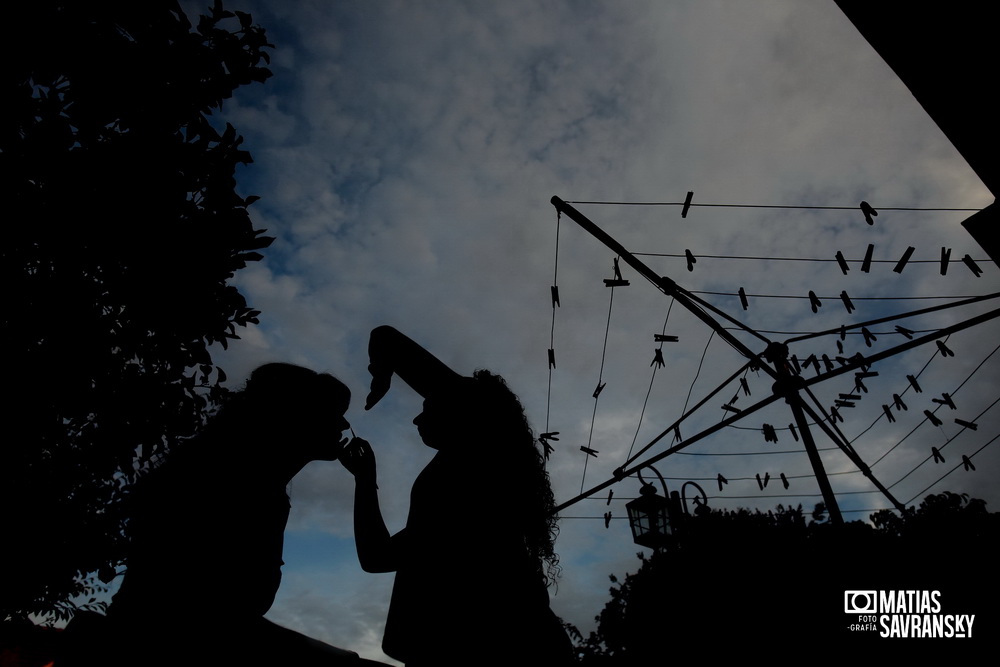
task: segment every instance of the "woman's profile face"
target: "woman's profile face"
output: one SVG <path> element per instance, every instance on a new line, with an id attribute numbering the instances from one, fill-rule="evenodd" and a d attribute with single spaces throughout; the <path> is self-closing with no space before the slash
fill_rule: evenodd
<path id="1" fill-rule="evenodd" d="M 338 458 L 349 439 L 344 433 L 351 427 L 345 415 L 350 403 L 350 393 L 346 387 L 338 382 L 336 386 L 323 387 L 323 390 L 314 392 L 303 401 L 300 412 L 291 418 L 299 420 L 304 432 L 300 434 L 301 445 L 306 449 L 306 457 L 310 460 L 332 461 Z"/>
<path id="2" fill-rule="evenodd" d="M 424 444 L 434 449 L 440 450 L 447 449 L 460 439 L 474 438 L 477 430 L 483 427 L 476 415 L 482 411 L 477 408 L 477 400 L 467 393 L 444 396 L 436 396 L 424 400 L 422 412 L 415 417 L 413 421 Z"/>
<path id="3" fill-rule="evenodd" d="M 422 412 L 412 419 L 424 444 L 431 448 L 440 450 L 446 444 L 448 439 L 445 412 L 438 399 L 425 399 Z"/>

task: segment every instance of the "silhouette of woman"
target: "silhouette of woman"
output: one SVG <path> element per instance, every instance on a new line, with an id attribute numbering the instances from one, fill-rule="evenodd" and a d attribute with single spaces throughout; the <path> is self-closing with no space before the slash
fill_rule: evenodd
<path id="1" fill-rule="evenodd" d="M 127 574 L 108 611 L 108 623 L 121 664 L 383 664 L 361 660 L 355 653 L 329 646 L 263 619 L 273 601 L 281 579 L 283 534 L 290 507 L 286 486 L 309 461 L 337 459 L 348 440 L 340 435 L 350 426 L 344 416 L 350 402 L 350 390 L 332 376 L 289 364 L 267 364 L 253 371 L 244 390 L 233 395 L 197 438 L 183 445 L 136 487 Z M 103 655 L 102 664 L 115 663 Z"/>
<path id="2" fill-rule="evenodd" d="M 480 370 L 471 377 L 462 377 L 403 334 L 388 326 L 372 331 L 369 348 L 373 386 L 365 408 L 371 408 L 388 390 L 393 372 L 425 398 L 422 412 L 413 420 L 424 443 L 438 452 L 413 483 L 407 527 L 390 537 L 379 508 L 374 454 L 368 442 L 356 438 L 345 449 L 340 462 L 356 476 L 355 529 L 359 561 L 366 572 L 397 572 L 382 643 L 385 653 L 411 666 L 452 664 L 507 665 L 530 656 L 538 664 L 559 665 L 571 662 L 571 646 L 558 618 L 551 612 L 546 588 L 556 573 L 554 501 L 543 459 L 518 400 L 499 376 Z"/>

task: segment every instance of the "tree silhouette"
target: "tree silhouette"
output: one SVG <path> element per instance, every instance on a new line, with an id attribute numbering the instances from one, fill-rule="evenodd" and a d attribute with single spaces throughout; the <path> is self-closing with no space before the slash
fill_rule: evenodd
<path id="1" fill-rule="evenodd" d="M 680 526 L 673 547 L 647 556 L 640 553 L 640 568 L 620 581 L 613 575 L 609 600 L 597 618 L 598 628 L 586 639 L 576 636 L 582 664 L 600 666 L 659 664 L 673 658 L 692 655 L 736 659 L 756 654 L 772 657 L 854 657 L 877 654 L 928 656 L 928 652 L 957 657 L 971 650 L 981 650 L 993 639 L 989 632 L 996 622 L 995 600 L 998 590 L 994 559 L 986 548 L 1000 533 L 1000 514 L 987 512 L 983 501 L 947 492 L 931 496 L 902 516 L 888 510 L 872 514 L 872 524 L 857 521 L 838 526 L 827 522 L 821 504 L 809 519 L 800 508 L 779 507 L 774 511 L 712 511 L 690 518 Z M 859 618 L 845 613 L 845 590 L 938 590 L 944 614 L 976 613 L 972 639 L 891 639 L 878 636 L 882 627 L 864 633 L 847 628 Z"/>
<path id="2" fill-rule="evenodd" d="M 214 366 L 207 346 L 236 338 L 236 327 L 256 323 L 258 314 L 228 281 L 273 240 L 254 228 L 246 209 L 257 197 L 240 197 L 235 190 L 235 169 L 252 161 L 232 125 L 219 132 L 209 118 L 238 87 L 270 77 L 265 32 L 245 13 L 224 11 L 220 1 L 193 27 L 176 0 L 99 0 L 84 2 L 34 0 L 5 8 L 8 27 L 15 41 L 0 72 L 0 193 L 6 224 L 0 251 L 0 269 L 6 296 L 1 327 L 6 358 L 5 436 L 0 452 L 0 497 L 4 546 L 0 551 L 0 619 L 37 614 L 65 618 L 73 614 L 73 597 L 86 606 L 101 583 L 110 581 L 123 560 L 129 484 L 176 440 L 193 435 L 211 404 L 223 391 L 224 371 Z"/>

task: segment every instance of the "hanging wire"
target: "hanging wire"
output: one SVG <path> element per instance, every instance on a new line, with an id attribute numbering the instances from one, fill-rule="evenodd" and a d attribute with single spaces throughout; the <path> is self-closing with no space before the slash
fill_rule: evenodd
<path id="1" fill-rule="evenodd" d="M 961 388 L 965 385 L 1000 348 L 999 344 L 978 364 L 955 390 L 950 393 L 955 396 Z M 926 418 L 919 422 L 916 426 L 872 464 L 872 468 L 883 460 L 895 449 L 921 426 L 928 420 Z M 938 354 L 936 351 L 921 370 L 915 377 L 919 379 L 920 376 Z M 909 388 L 909 385 L 899 394 L 904 395 Z M 933 410 L 935 414 L 941 408 L 939 406 Z M 946 337 L 945 341 L 949 340 Z"/>
<path id="2" fill-rule="evenodd" d="M 916 494 L 904 504 L 910 504 L 928 490 L 937 484 L 964 465 L 964 462 L 960 462 L 954 467 L 948 471 L 935 481 Z M 967 456 L 970 460 L 980 453 L 987 447 L 1000 438 L 1000 434 L 998 434 L 974 452 Z"/>
<path id="3" fill-rule="evenodd" d="M 649 386 L 644 400 L 636 428 L 626 459 L 627 460 L 631 457 L 632 451 L 636 443 L 641 428 L 644 415 L 649 399 L 658 368 L 658 364 L 654 362 L 657 360 L 654 358 Z M 661 335 L 665 335 L 666 328 L 669 321 L 670 313 L 676 300 L 672 298 L 668 307 L 664 322 L 661 331 Z M 662 340 L 657 350 L 662 351 L 663 345 Z"/>
<path id="4" fill-rule="evenodd" d="M 695 385 L 700 374 L 707 354 L 707 351 L 714 337 L 716 332 L 713 330 L 706 343 L 694 378 L 689 388 L 682 411 L 682 414 L 686 412 L 689 401 Z"/>
<path id="5" fill-rule="evenodd" d="M 927 457 L 899 479 L 892 486 L 899 484 L 911 474 L 921 467 L 933 458 L 933 454 Z M 960 435 L 965 432 L 966 428 L 964 426 L 960 431 L 953 436 L 947 439 L 945 443 L 938 448 L 939 453 L 942 450 L 956 438 Z M 1000 402 L 1000 396 L 997 399 L 972 420 L 974 422 L 982 417 L 987 412 Z"/>
<path id="6" fill-rule="evenodd" d="M 548 383 L 546 400 L 545 433 L 550 433 L 551 395 L 554 364 L 548 363 Z M 555 241 L 553 289 L 554 291 L 558 289 L 558 272 L 559 244 L 561 217 L 561 212 L 557 211 L 557 219 Z M 557 303 L 553 297 L 552 308 L 552 318 L 550 332 L 550 341 L 549 350 L 554 350 L 554 334 Z M 546 452 L 548 452 L 548 447 L 547 443 L 543 443 Z"/>
<path id="7" fill-rule="evenodd" d="M 605 364 L 612 312 L 615 286 L 611 285 L 610 290 L 609 307 L 601 359 L 598 381 L 594 396 L 594 405 L 588 440 L 587 449 L 591 448 L 593 434 L 596 417 L 597 408 L 602 388 L 603 372 Z M 590 453 L 586 453 L 585 460 L 581 483 L 581 493 L 583 492 Z"/>

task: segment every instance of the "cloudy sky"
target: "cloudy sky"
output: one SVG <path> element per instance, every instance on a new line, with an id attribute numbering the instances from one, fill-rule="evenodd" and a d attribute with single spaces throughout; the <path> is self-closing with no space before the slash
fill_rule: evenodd
<path id="1" fill-rule="evenodd" d="M 411 424 L 421 405 L 401 382 L 377 408 L 365 414 L 367 333 L 378 324 L 393 324 L 464 374 L 482 366 L 504 375 L 523 401 L 535 429 L 561 432 L 549 465 L 558 501 L 567 500 L 609 479 L 612 471 L 743 366 L 745 358 L 623 263 L 627 287 L 608 289 L 614 254 L 564 216 L 558 226 L 552 195 L 571 201 L 677 203 L 693 190 L 695 207 L 682 219 L 679 206 L 576 205 L 644 262 L 774 341 L 998 291 L 997 269 L 959 225 L 970 212 L 889 209 L 981 209 L 994 199 L 919 105 L 830 0 L 553 2 L 354 2 L 234 0 L 226 7 L 250 11 L 275 44 L 270 82 L 239 93 L 222 114 L 243 134 L 256 162 L 239 174 L 241 192 L 263 197 L 252 209 L 255 222 L 278 238 L 264 260 L 239 273 L 237 284 L 263 316 L 218 362 L 233 379 L 270 360 L 296 362 L 340 377 L 356 395 L 348 419 L 377 451 L 383 509 L 391 531 L 404 526 L 411 481 L 430 457 Z M 1000 502 L 992 484 L 998 469 L 997 420 L 988 409 L 997 396 L 998 326 L 989 323 L 949 337 L 947 357 L 932 343 L 881 362 L 854 408 L 841 408 L 840 429 L 900 502 L 916 504 L 925 492 L 958 491 Z M 315 463 L 294 480 L 282 589 L 269 618 L 377 659 L 392 575 L 364 575 L 355 559 L 351 521 L 353 481 L 339 463 Z M 695 480 L 718 508 L 813 505 L 821 500 L 808 460 L 789 430 L 790 412 L 781 400 L 656 465 L 672 489 Z M 565 508 L 558 543 L 564 573 L 551 599 L 557 613 L 587 633 L 608 595 L 608 574 L 624 575 L 638 566 L 625 517 L 624 500 L 637 494 L 633 477 L 594 497 Z M 818 445 L 847 519 L 862 519 L 888 503 L 817 428 Z M 871 326 L 870 348 L 857 330 L 841 342 L 845 355 L 876 353 L 906 341 L 894 326 L 929 332 L 997 306 L 991 302 Z M 680 427 L 685 438 L 721 421 L 725 402 L 744 409 L 771 393 L 769 377 L 749 371 L 746 396 L 737 378 Z M 812 387 L 824 409 L 854 388 L 853 373 Z M 839 354 L 836 334 L 793 344 L 797 358 Z M 663 346 L 664 367 L 653 374 L 654 333 L 679 336 Z M 475 553 L 456 557 L 455 577 L 476 577 Z M 880 211 L 870 227 L 857 207 L 863 199 Z M 939 275 L 941 247 L 952 249 L 948 275 Z M 893 407 L 894 424 L 882 415 L 897 393 L 908 410 Z M 554 321 L 549 287 L 556 282 L 562 299 Z M 558 365 L 550 376 L 546 358 L 551 335 Z M 766 345 L 758 337 L 736 335 L 757 353 Z M 968 253 L 979 262 L 979 279 L 959 259 Z M 870 272 L 859 270 L 869 244 L 875 245 Z M 900 274 L 892 270 L 911 245 L 915 250 Z M 778 443 L 764 441 L 764 423 L 775 425 Z M 924 422 L 924 410 L 937 410 L 942 426 Z M 673 439 L 667 436 L 639 460 L 664 450 Z M 850 264 L 846 275 L 833 260 L 839 250 Z M 974 456 L 975 473 L 961 468 L 962 455 Z M 956 410 L 931 401 L 951 393 Z M 946 462 L 923 462 L 935 446 Z M 907 374 L 917 376 L 923 393 L 908 388 Z M 750 297 L 746 311 L 735 294 L 741 286 Z M 846 291 L 856 309 L 849 315 L 840 293 Z M 813 314 L 809 290 L 823 303 Z M 980 426 L 962 431 L 956 417 Z M 684 250 L 698 258 L 689 272 Z M 515 486 L 483 493 L 517 493 Z"/>

